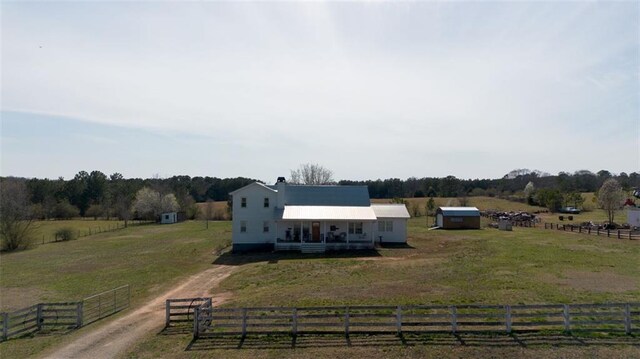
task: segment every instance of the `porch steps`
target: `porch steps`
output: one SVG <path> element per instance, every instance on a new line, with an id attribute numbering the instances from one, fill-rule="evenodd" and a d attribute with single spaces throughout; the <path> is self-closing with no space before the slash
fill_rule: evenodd
<path id="1" fill-rule="evenodd" d="M 307 254 L 316 253 L 324 253 L 326 249 L 326 245 L 323 243 L 303 243 L 300 248 L 302 254 L 303 253 Z"/>

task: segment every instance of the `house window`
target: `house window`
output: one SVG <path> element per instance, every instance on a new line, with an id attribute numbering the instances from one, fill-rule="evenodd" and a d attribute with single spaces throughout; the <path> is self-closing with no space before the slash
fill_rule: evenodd
<path id="1" fill-rule="evenodd" d="M 266 197 L 264 199 L 264 208 L 268 208 L 269 206 L 269 199 L 270 198 Z"/>
<path id="2" fill-rule="evenodd" d="M 240 224 L 240 232 L 242 233 L 246 233 L 247 231 L 247 221 L 241 221 Z"/>
<path id="3" fill-rule="evenodd" d="M 263 224 L 263 231 L 264 233 L 268 233 L 269 231 L 269 223 L 268 221 L 264 221 Z"/>
<path id="4" fill-rule="evenodd" d="M 165 215 L 165 220 L 169 220 L 169 215 L 167 215 L 169 214 Z"/>
<path id="5" fill-rule="evenodd" d="M 350 222 L 349 225 L 349 234 L 362 234 L 363 232 L 363 223 L 361 222 Z"/>
<path id="6" fill-rule="evenodd" d="M 393 221 L 379 221 L 378 224 L 378 231 L 381 232 L 393 232 Z"/>
<path id="7" fill-rule="evenodd" d="M 247 199 L 246 197 L 242 197 L 241 200 L 241 206 L 242 208 L 246 208 L 247 206 Z"/>

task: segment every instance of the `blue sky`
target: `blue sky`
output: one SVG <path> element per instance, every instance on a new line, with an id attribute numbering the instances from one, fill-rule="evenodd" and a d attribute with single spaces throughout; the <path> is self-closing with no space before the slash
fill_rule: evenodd
<path id="1" fill-rule="evenodd" d="M 418 176 L 498 177 L 515 168 L 531 168 L 551 172 L 580 170 L 640 171 L 640 5 L 636 2 L 454 2 L 280 3 L 74 2 L 22 3 L 2 2 L 2 93 L 1 176 L 71 177 L 80 170 L 98 169 L 106 173 L 121 172 L 127 177 L 171 176 L 175 174 L 251 177 L 270 181 L 305 162 L 319 163 L 334 170 L 336 179 L 365 179 Z"/>

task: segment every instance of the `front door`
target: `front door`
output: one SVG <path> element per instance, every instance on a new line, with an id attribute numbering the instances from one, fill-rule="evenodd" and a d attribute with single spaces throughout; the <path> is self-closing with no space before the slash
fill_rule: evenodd
<path id="1" fill-rule="evenodd" d="M 321 241 L 320 240 L 320 223 L 318 222 L 312 222 L 312 241 L 317 242 Z"/>

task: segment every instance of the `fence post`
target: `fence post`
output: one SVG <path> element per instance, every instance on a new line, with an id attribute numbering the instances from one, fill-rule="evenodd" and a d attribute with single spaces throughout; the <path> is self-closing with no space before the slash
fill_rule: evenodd
<path id="1" fill-rule="evenodd" d="M 627 335 L 631 334 L 631 317 L 630 304 L 626 303 L 624 309 L 624 318 L 625 328 L 625 332 Z"/>
<path id="2" fill-rule="evenodd" d="M 292 334 L 293 336 L 297 336 L 297 308 L 293 308 L 292 321 Z"/>
<path id="3" fill-rule="evenodd" d="M 600 229 L 598 226 L 597 231 L 596 235 L 597 234 L 598 237 L 600 234 Z"/>
<path id="4" fill-rule="evenodd" d="M 81 301 L 77 303 L 76 312 L 76 327 L 79 328 L 83 326 L 83 301 Z"/>
<path id="5" fill-rule="evenodd" d="M 510 305 L 506 305 L 505 307 L 506 313 L 506 319 L 505 317 L 506 325 L 506 331 L 509 335 L 512 331 L 512 324 L 511 309 Z"/>
<path id="6" fill-rule="evenodd" d="M 453 307 L 452 305 L 451 310 L 452 319 L 451 317 L 452 330 L 452 334 L 453 332 L 455 334 L 457 331 L 457 309 L 454 305 Z"/>
<path id="7" fill-rule="evenodd" d="M 242 321 L 242 336 L 245 337 L 247 332 L 247 308 L 243 308 L 242 314 L 243 312 Z"/>
<path id="8" fill-rule="evenodd" d="M 348 336 L 349 336 L 349 318 L 349 306 L 345 307 L 345 335 Z"/>
<path id="9" fill-rule="evenodd" d="M 198 339 L 199 337 L 199 317 L 200 311 L 199 307 L 195 307 L 194 309 L 194 313 L 193 332 L 193 337 L 194 339 Z"/>
<path id="10" fill-rule="evenodd" d="M 610 229 L 607 229 L 607 237 L 610 237 Z"/>
<path id="11" fill-rule="evenodd" d="M 618 230 L 617 233 L 617 238 L 620 239 L 621 239 L 620 232 L 620 230 Z"/>
<path id="12" fill-rule="evenodd" d="M 5 341 L 7 340 L 8 336 L 8 329 L 9 313 L 5 312 L 3 313 L 2 314 L 2 319 L 3 323 L 2 328 L 2 340 Z"/>
<path id="13" fill-rule="evenodd" d="M 577 228 L 579 228 L 579 233 L 582 233 L 582 226 L 581 225 Z"/>
<path id="14" fill-rule="evenodd" d="M 568 304 L 564 304 L 563 307 L 563 313 L 564 329 L 566 332 L 570 332 L 570 317 L 569 306 Z"/>
<path id="15" fill-rule="evenodd" d="M 165 327 L 169 327 L 170 325 L 170 306 L 171 302 L 170 299 L 167 299 L 166 302 L 166 308 L 165 310 L 166 314 Z"/>
<path id="16" fill-rule="evenodd" d="M 397 307 L 396 314 L 396 324 L 397 334 L 400 335 L 402 334 L 402 308 L 399 304 Z"/>
<path id="17" fill-rule="evenodd" d="M 591 234 L 591 228 L 589 225 L 588 230 L 588 234 Z"/>
<path id="18" fill-rule="evenodd" d="M 38 303 L 40 304 L 37 304 L 36 319 L 37 325 L 37 329 L 39 332 L 42 328 L 43 321 L 42 308 L 43 304 L 42 303 Z"/>

